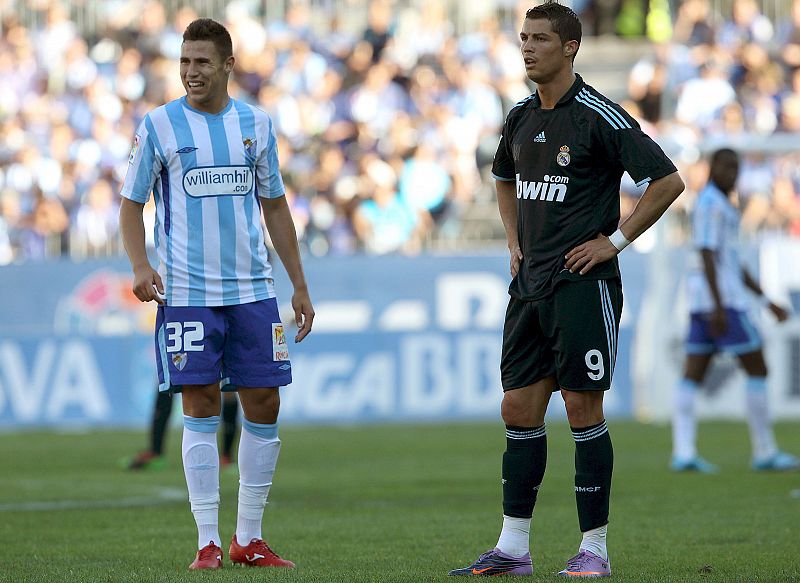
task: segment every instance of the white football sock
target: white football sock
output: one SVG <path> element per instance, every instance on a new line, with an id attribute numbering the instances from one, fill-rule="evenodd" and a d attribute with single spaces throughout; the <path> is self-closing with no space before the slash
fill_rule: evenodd
<path id="1" fill-rule="evenodd" d="M 672 435 L 673 441 L 673 457 L 680 460 L 689 460 L 697 456 L 696 445 L 696 420 L 694 408 L 695 396 L 698 386 L 696 382 L 683 378 L 674 390 L 673 401 Z"/>
<path id="2" fill-rule="evenodd" d="M 502 552 L 513 557 L 521 557 L 529 552 L 529 535 L 532 518 L 520 518 L 503 515 L 503 527 L 498 541 L 496 547 Z"/>
<path id="3" fill-rule="evenodd" d="M 753 459 L 761 460 L 772 457 L 778 451 L 769 414 L 766 381 L 765 377 L 748 377 L 746 384 L 747 417 L 750 434 Z"/>
<path id="4" fill-rule="evenodd" d="M 606 544 L 607 525 L 606 525 L 584 532 L 582 541 L 579 548 L 583 550 L 589 551 L 602 558 L 603 560 L 608 561 L 608 556 Z"/>
<path id="5" fill-rule="evenodd" d="M 243 419 L 242 429 L 238 452 L 238 464 L 240 476 L 236 538 L 239 545 L 246 546 L 253 538 L 262 539 L 261 529 L 264 510 L 274 474 L 280 449 L 277 424 L 259 424 Z"/>
<path id="6" fill-rule="evenodd" d="M 182 445 L 182 458 L 191 507 L 198 529 L 198 550 L 212 542 L 221 548 L 221 540 L 218 527 L 219 493 L 219 459 L 216 432 L 220 417 L 196 418 L 184 416 L 184 425 Z"/>

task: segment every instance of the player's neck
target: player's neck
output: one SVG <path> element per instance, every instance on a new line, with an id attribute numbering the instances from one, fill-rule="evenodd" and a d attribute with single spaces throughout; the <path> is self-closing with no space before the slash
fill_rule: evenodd
<path id="1" fill-rule="evenodd" d="M 208 101 L 200 103 L 193 101 L 187 94 L 186 99 L 187 104 L 192 108 L 198 111 L 209 114 L 215 115 L 223 111 L 228 105 L 230 98 L 227 92 L 218 97 Z"/>
<path id="2" fill-rule="evenodd" d="M 570 68 L 560 73 L 551 80 L 547 82 L 537 84 L 537 90 L 541 103 L 542 109 L 554 109 L 559 100 L 565 95 L 575 81 L 576 77 L 574 71 Z"/>
<path id="3" fill-rule="evenodd" d="M 712 179 L 709 181 L 721 192 L 728 198 L 730 199 L 732 194 L 733 190 L 732 188 L 728 190 L 727 190 L 718 184 Z"/>

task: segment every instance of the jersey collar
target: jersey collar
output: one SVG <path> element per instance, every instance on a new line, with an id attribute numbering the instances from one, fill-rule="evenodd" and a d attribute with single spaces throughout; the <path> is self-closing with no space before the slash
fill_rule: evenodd
<path id="1" fill-rule="evenodd" d="M 213 118 L 223 116 L 230 110 L 233 105 L 233 98 L 229 97 L 228 103 L 226 105 L 222 110 L 216 113 L 212 113 L 204 112 L 194 108 L 189 104 L 186 96 L 184 95 L 181 99 L 183 106 L 191 111 L 208 118 Z"/>
<path id="2" fill-rule="evenodd" d="M 561 107 L 570 103 L 584 85 L 585 84 L 581 76 L 576 73 L 576 79 L 572 85 L 556 104 L 555 108 Z M 537 109 L 541 108 L 541 100 L 537 90 L 533 95 L 532 103 L 533 107 Z"/>

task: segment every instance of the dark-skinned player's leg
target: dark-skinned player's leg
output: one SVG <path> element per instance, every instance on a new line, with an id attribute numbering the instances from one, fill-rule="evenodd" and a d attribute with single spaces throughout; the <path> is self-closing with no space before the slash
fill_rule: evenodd
<path id="1" fill-rule="evenodd" d="M 162 467 L 164 442 L 173 403 L 172 394 L 168 391 L 160 391 L 156 388 L 157 393 L 152 416 L 150 434 L 150 445 L 149 449 L 141 452 L 131 459 L 125 461 L 125 466 L 130 470 L 139 470 L 149 468 Z"/>
<path id="2" fill-rule="evenodd" d="M 233 463 L 233 448 L 236 437 L 238 433 L 238 410 L 239 406 L 238 399 L 235 392 L 223 392 L 222 411 L 222 444 L 220 455 L 221 466 L 227 466 Z"/>

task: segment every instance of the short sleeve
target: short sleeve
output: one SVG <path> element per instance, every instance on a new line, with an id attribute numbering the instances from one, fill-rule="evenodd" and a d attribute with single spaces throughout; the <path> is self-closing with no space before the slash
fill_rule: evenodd
<path id="1" fill-rule="evenodd" d="M 506 119 L 495 156 L 492 168 L 492 174 L 495 179 L 502 181 L 515 181 L 515 170 L 514 161 L 510 151 L 510 145 L 511 137 L 508 130 L 508 119 Z"/>
<path id="2" fill-rule="evenodd" d="M 257 182 L 256 186 L 258 196 L 265 198 L 276 198 L 285 195 L 285 187 L 280 173 L 277 143 L 277 138 L 272 120 L 268 118 L 268 123 L 266 135 L 266 146 L 260 151 L 256 164 L 256 175 Z"/>
<path id="3" fill-rule="evenodd" d="M 635 182 L 637 187 L 674 173 L 677 169 L 658 144 L 642 131 L 638 123 L 620 107 L 615 104 L 607 104 L 597 108 L 602 118 L 598 120 L 599 132 L 609 160 L 618 163 L 625 169 Z"/>
<path id="4" fill-rule="evenodd" d="M 695 208 L 692 220 L 692 243 L 694 248 L 699 250 L 704 249 L 715 251 L 722 246 L 724 214 L 722 209 L 717 205 L 700 202 Z"/>
<path id="5" fill-rule="evenodd" d="M 121 191 L 121 196 L 142 204 L 147 202 L 163 166 L 158 153 L 157 145 L 151 124 L 147 115 L 139 126 L 135 135 L 129 158 L 129 165 Z"/>

